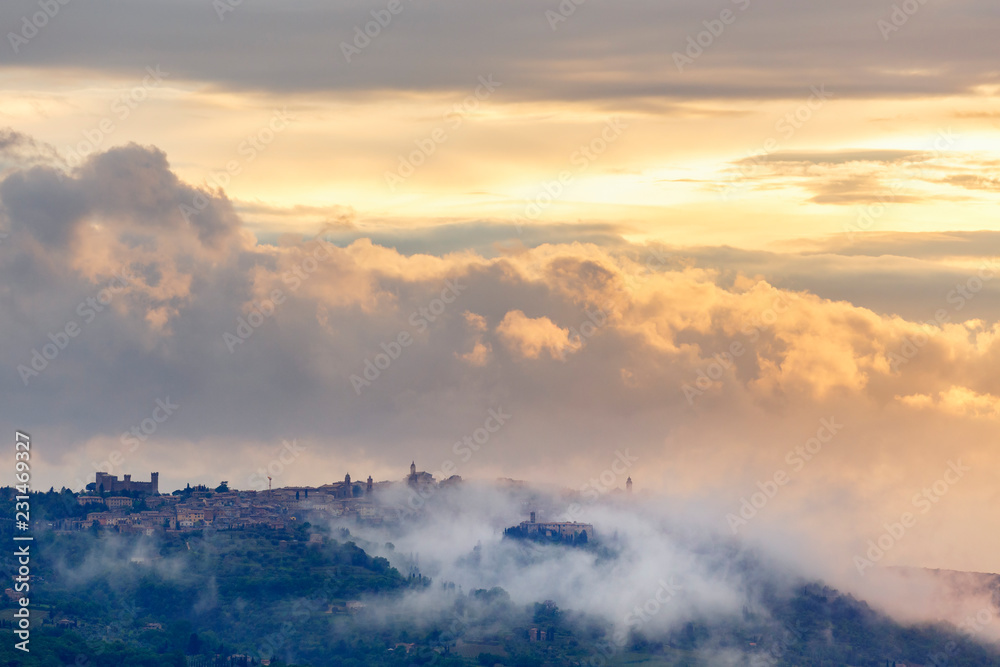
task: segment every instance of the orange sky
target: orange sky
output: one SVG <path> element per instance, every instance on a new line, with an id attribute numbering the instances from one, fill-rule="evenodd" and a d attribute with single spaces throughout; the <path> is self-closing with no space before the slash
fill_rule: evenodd
<path id="1" fill-rule="evenodd" d="M 490 445 L 459 467 L 465 477 L 517 477 L 579 489 L 628 446 L 637 454 L 636 487 L 698 508 L 708 525 L 727 533 L 729 516 L 779 471 L 790 480 L 743 531 L 749 539 L 778 540 L 803 557 L 832 553 L 849 575 L 856 555 L 905 512 L 923 509 L 914 499 L 960 460 L 971 469 L 934 502 L 885 562 L 998 571 L 997 456 L 1000 263 L 1000 119 L 995 7 L 983 0 L 926 3 L 895 30 L 884 29 L 892 8 L 855 0 L 812 8 L 793 2 L 588 3 L 553 23 L 558 3 L 410 3 L 347 61 L 343 47 L 379 8 L 358 2 L 247 2 L 220 16 L 205 2 L 65 5 L 36 35 L 5 40 L 0 54 L 0 299 L 9 426 L 36 424 L 40 479 L 57 487 L 89 480 L 159 400 L 169 395 L 182 409 L 111 472 L 159 470 L 165 486 L 226 479 L 238 488 L 271 463 L 288 437 L 303 443 L 306 452 L 279 475 L 281 483 L 320 484 L 342 476 L 394 478 L 415 458 L 431 472 L 456 456 L 452 447 L 500 405 L 514 416 Z M 800 470 L 787 457 L 833 417 L 844 429 Z M 85 307 L 124 266 L 132 278 L 90 321 Z M 82 331 L 39 370 L 31 359 L 72 322 Z M 0 8 L 0 22 L 15 34 L 35 5 L 19 0 Z M 364 372 L 404 333 L 409 341 L 383 370 Z M 270 308 L 264 317 L 233 344 L 241 319 Z"/>

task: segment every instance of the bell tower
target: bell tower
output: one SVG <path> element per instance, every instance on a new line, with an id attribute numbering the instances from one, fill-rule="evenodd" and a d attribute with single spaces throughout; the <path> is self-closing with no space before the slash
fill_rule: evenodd
<path id="1" fill-rule="evenodd" d="M 632 492 L 632 488 L 633 484 L 630 476 L 629 476 L 626 481 L 626 492 L 629 494 L 633 493 Z"/>

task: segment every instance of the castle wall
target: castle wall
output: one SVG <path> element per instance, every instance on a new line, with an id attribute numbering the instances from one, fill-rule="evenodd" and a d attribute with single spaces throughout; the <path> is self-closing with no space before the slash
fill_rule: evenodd
<path id="1" fill-rule="evenodd" d="M 151 482 L 137 482 L 131 481 L 131 475 L 126 475 L 124 480 L 119 480 L 116 475 L 112 475 L 102 472 L 96 473 L 95 486 L 97 491 L 101 490 L 102 485 L 105 492 L 113 493 L 122 492 L 140 492 L 151 495 L 158 495 L 158 472 L 151 473 Z"/>

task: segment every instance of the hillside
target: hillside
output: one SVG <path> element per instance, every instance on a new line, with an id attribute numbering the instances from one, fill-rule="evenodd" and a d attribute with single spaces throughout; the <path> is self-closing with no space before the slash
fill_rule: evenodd
<path id="1" fill-rule="evenodd" d="M 1000 657 L 951 628 L 901 626 L 857 600 L 816 583 L 776 581 L 759 576 L 761 607 L 727 618 L 692 618 L 668 633 L 645 632 L 637 620 L 628 636 L 618 634 L 603 620 L 543 600 L 517 605 L 502 588 L 463 591 L 450 582 L 431 582 L 415 571 L 402 575 L 384 558 L 370 556 L 345 529 L 331 536 L 304 526 L 294 530 L 255 530 L 148 537 L 99 532 L 42 535 L 38 542 L 32 607 L 44 614 L 45 624 L 33 633 L 31 658 L 22 661 L 7 638 L 0 649 L 0 665 L 134 665 L 151 667 L 213 664 L 217 656 L 278 657 L 271 665 L 492 665 L 700 665 L 704 664 L 827 665 L 927 665 L 947 654 L 949 665 L 1000 665 Z M 532 558 L 548 549 L 572 549 L 564 545 L 531 545 L 525 557 Z M 751 558 L 742 558 L 737 565 L 751 574 L 761 566 Z M 13 605 L 5 598 L 1 617 L 10 619 Z"/>

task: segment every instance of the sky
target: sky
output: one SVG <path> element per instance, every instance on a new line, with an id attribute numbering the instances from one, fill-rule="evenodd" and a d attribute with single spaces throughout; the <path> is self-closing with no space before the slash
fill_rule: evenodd
<path id="1" fill-rule="evenodd" d="M 1000 182 L 1000 74 L 995 43 L 1000 7 L 985 0 L 804 4 L 789 0 L 714 2 L 534 2 L 227 0 L 48 2 L 9 0 L 0 11 L 0 350 L 3 423 L 32 434 L 35 486 L 81 488 L 97 470 L 144 479 L 159 470 L 162 491 L 197 482 L 255 489 L 266 470 L 277 484 L 321 484 L 344 478 L 401 479 L 410 466 L 477 479 L 504 477 L 601 493 L 624 485 L 623 468 L 640 492 L 695 512 L 710 530 L 842 554 L 846 571 L 888 531 L 883 563 L 993 572 L 1000 570 L 995 477 L 1000 410 L 1000 225 L 995 214 Z M 902 538 L 892 534 L 909 513 Z"/>

